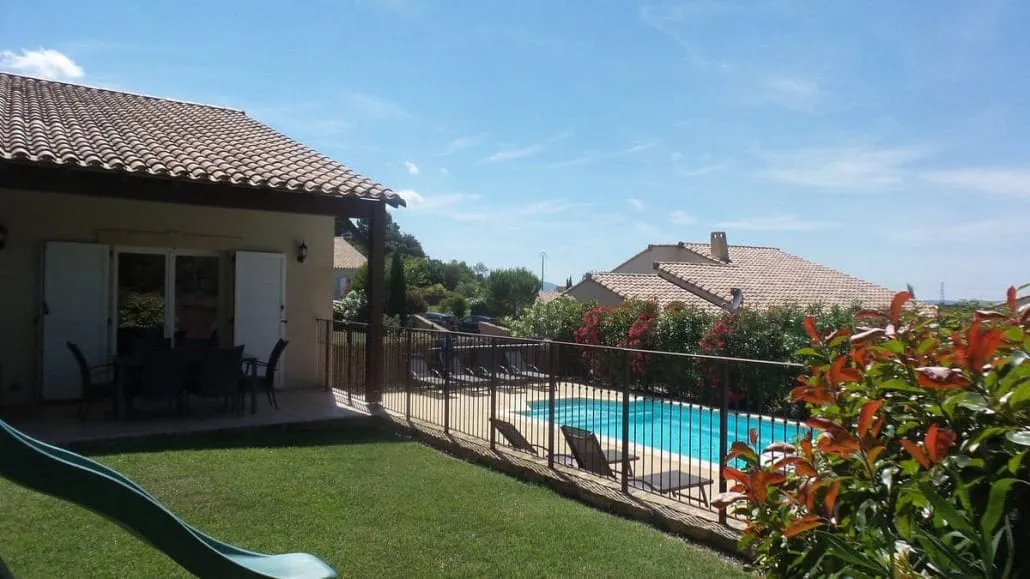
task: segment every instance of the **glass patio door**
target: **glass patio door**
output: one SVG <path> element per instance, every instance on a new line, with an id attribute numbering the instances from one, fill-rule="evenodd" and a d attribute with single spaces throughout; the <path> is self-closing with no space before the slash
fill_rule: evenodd
<path id="1" fill-rule="evenodd" d="M 220 324 L 219 314 L 220 280 L 219 268 L 220 262 L 218 255 L 200 254 L 183 254 L 177 253 L 172 256 L 174 262 L 173 271 L 174 335 L 190 339 L 218 339 L 217 330 Z"/>
<path id="2" fill-rule="evenodd" d="M 135 351 L 140 345 L 156 343 L 169 336 L 168 304 L 170 294 L 168 286 L 168 252 L 163 250 L 125 249 L 115 252 L 115 333 L 114 338 L 116 354 L 122 356 Z"/>
<path id="3" fill-rule="evenodd" d="M 218 254 L 161 249 L 133 248 L 121 248 L 115 251 L 115 323 L 113 340 L 116 355 L 127 355 L 140 345 L 158 343 L 162 340 L 174 341 L 178 337 L 213 338 L 219 325 L 220 275 L 220 260 Z"/>

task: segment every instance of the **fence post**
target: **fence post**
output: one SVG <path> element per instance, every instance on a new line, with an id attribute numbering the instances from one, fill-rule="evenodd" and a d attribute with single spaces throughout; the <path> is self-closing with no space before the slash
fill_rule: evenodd
<path id="1" fill-rule="evenodd" d="M 450 374 L 446 365 L 448 362 L 448 352 L 450 344 L 450 336 L 448 335 L 443 340 L 440 355 L 441 362 L 445 365 L 443 374 L 444 380 L 443 392 L 444 398 L 444 434 L 450 433 Z"/>
<path id="2" fill-rule="evenodd" d="M 335 332 L 335 320 L 331 319 L 325 322 L 326 330 L 326 339 L 325 350 L 325 374 L 326 378 L 325 385 L 325 391 L 331 391 L 333 386 L 332 361 L 333 347 Z"/>
<path id="3" fill-rule="evenodd" d="M 631 353 L 626 351 L 625 360 L 625 364 L 622 406 L 622 436 L 621 489 L 623 493 L 628 493 L 630 464 L 629 463 L 629 434 L 630 430 L 629 426 L 630 422 L 629 414 L 630 402 L 629 398 L 630 394 L 631 370 Z"/>
<path id="4" fill-rule="evenodd" d="M 548 419 L 547 444 L 548 454 L 547 459 L 549 468 L 554 469 L 555 444 L 556 412 L 557 367 L 558 361 L 558 344 L 554 342 L 549 342 L 547 348 L 548 370 Z"/>
<path id="5" fill-rule="evenodd" d="M 353 351 L 352 353 L 353 340 L 352 329 L 349 323 L 346 327 L 346 376 L 344 381 L 347 392 L 348 404 L 352 405 L 353 379 L 352 381 L 353 361 Z"/>
<path id="6" fill-rule="evenodd" d="M 728 414 L 729 410 L 728 406 L 729 390 L 729 360 L 722 360 L 722 372 L 720 394 L 720 423 L 718 469 L 719 492 L 724 493 L 727 489 L 727 482 L 724 476 L 722 464 L 728 451 Z M 719 522 L 726 525 L 727 519 L 727 515 L 725 509 L 719 509 Z"/>
<path id="7" fill-rule="evenodd" d="M 405 417 L 406 421 L 411 421 L 411 415 L 412 378 L 410 364 L 412 353 L 412 334 L 410 329 L 404 328 L 405 338 L 405 359 L 404 363 L 405 389 Z"/>
<path id="8" fill-rule="evenodd" d="M 496 434 L 493 423 L 497 416 L 497 393 L 496 372 L 490 372 L 489 389 L 490 420 L 489 429 L 489 440 L 491 450 L 496 450 Z M 490 337 L 490 363 L 492 368 L 496 368 L 498 355 L 497 340 L 495 337 Z"/>

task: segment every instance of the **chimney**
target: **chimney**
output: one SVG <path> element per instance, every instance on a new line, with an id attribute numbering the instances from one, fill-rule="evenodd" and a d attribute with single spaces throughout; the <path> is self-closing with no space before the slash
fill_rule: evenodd
<path id="1" fill-rule="evenodd" d="M 728 246 L 725 232 L 712 232 L 711 234 L 710 251 L 713 257 L 722 262 L 726 263 L 730 261 Z"/>

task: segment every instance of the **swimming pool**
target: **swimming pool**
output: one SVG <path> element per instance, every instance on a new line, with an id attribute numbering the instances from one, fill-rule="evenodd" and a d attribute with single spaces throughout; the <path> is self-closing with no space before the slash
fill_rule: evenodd
<path id="1" fill-rule="evenodd" d="M 629 402 L 629 440 L 633 443 L 713 463 L 719 463 L 719 436 L 720 410 L 651 398 L 645 398 Z M 622 438 L 622 402 L 581 398 L 555 400 L 555 421 L 560 425 L 569 425 L 589 430 L 600 436 L 618 440 Z M 758 430 L 758 450 L 775 441 L 792 442 L 803 436 L 810 429 L 798 423 L 754 415 L 730 413 L 728 417 L 728 447 L 735 441 L 749 442 L 748 436 L 751 429 Z M 543 421 L 548 421 L 548 401 L 532 401 L 523 415 Z"/>

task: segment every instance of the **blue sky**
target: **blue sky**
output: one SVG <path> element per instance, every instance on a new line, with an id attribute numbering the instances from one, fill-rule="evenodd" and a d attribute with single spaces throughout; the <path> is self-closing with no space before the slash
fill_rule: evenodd
<path id="1" fill-rule="evenodd" d="M 309 2 L 58 2 L 40 0 L 0 6 L 0 68 L 162 96 L 235 107 L 404 194 L 411 202 L 394 217 L 436 257 L 538 269 L 541 251 L 547 252 L 547 279 L 555 281 L 613 267 L 649 243 L 707 240 L 711 230 L 726 230 L 731 244 L 770 245 L 895 289 L 912 282 L 921 298 L 936 298 L 942 281 L 948 297 L 1003 297 L 1006 286 L 1030 281 L 1030 79 L 1024 59 L 1030 52 L 1030 4 L 1017 2 L 634 2 L 630 0 L 356 0 Z"/>

